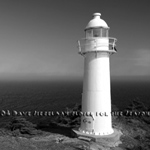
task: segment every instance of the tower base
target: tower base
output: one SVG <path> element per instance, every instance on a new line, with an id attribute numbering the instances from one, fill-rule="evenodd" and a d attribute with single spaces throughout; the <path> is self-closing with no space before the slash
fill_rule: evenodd
<path id="1" fill-rule="evenodd" d="M 107 135 L 93 135 L 80 132 L 78 129 L 73 129 L 73 131 L 72 131 L 74 136 L 82 140 L 85 140 L 90 142 L 91 141 L 95 142 L 102 146 L 109 147 L 115 147 L 122 143 L 120 140 L 120 138 L 122 134 L 123 133 L 119 130 L 115 129 L 112 129 L 115 131 L 111 134 Z"/>

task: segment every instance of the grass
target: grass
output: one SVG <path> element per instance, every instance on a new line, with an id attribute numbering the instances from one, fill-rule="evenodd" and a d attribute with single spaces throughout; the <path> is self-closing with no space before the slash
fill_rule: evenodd
<path id="1" fill-rule="evenodd" d="M 71 129 L 74 127 L 78 127 L 80 123 L 80 116 L 62 116 L 58 116 L 50 119 L 44 120 L 38 124 L 31 123 L 24 118 L 20 117 L 13 118 L 8 124 L 7 122 L 7 127 L 0 129 L 0 149 L 3 150 L 32 150 L 51 150 L 55 149 L 60 150 L 83 150 L 90 149 L 87 147 L 93 146 L 93 149 L 96 149 L 95 143 L 91 143 L 80 140 L 71 136 Z M 120 130 L 123 134 L 121 138 L 122 144 L 115 148 L 110 148 L 110 150 L 150 150 L 150 126 L 149 121 L 150 121 L 149 117 L 143 116 L 118 116 L 113 118 L 113 127 Z M 150 110 L 146 107 L 139 101 L 134 101 L 126 108 L 129 110 L 135 111 L 144 110 Z M 69 111 L 81 111 L 81 105 L 76 105 Z M 113 110 L 119 110 L 113 105 Z"/>

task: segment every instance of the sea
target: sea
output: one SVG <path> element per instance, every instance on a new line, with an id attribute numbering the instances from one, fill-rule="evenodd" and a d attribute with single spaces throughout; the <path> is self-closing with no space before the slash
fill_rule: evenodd
<path id="1" fill-rule="evenodd" d="M 82 94 L 82 81 L 69 81 L 65 80 L 66 81 L 11 81 L 0 81 L 0 122 L 6 122 L 2 120 L 10 120 L 8 119 L 11 115 L 7 115 L 6 111 L 13 112 L 13 111 L 20 112 L 27 112 L 32 111 L 30 112 L 41 111 L 61 111 L 74 106 L 76 104 L 81 104 Z M 126 108 L 132 101 L 137 99 L 144 103 L 146 106 L 150 106 L 150 82 L 148 81 L 124 81 L 118 80 L 120 81 L 112 81 L 111 84 L 111 102 L 112 104 L 117 106 L 120 110 Z M 39 118 L 35 117 L 32 116 L 32 120 L 39 120 Z M 23 115 L 19 113 L 15 115 Z M 43 117 L 41 116 L 40 120 Z"/>

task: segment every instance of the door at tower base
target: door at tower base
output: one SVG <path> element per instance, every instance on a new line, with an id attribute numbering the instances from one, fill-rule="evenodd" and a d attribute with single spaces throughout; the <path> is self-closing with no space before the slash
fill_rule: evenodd
<path id="1" fill-rule="evenodd" d="M 96 112 L 91 114 L 93 114 L 93 116 L 82 116 L 81 119 L 81 126 L 79 130 L 83 133 L 95 135 L 105 135 L 112 134 L 114 132 L 112 128 L 111 119 L 111 114 L 106 112 Z"/>
<path id="2" fill-rule="evenodd" d="M 82 119 L 83 124 L 81 124 L 85 127 L 82 127 L 86 130 L 84 131 L 88 131 L 87 132 L 92 134 L 93 132 L 93 127 L 94 129 L 93 122 L 94 124 L 93 119 L 91 116 L 87 116 Z"/>

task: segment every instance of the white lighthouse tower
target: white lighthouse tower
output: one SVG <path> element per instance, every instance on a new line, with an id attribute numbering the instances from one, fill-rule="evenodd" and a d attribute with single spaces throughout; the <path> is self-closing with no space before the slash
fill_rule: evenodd
<path id="1" fill-rule="evenodd" d="M 83 134 L 90 135 L 109 135 L 113 133 L 114 131 L 112 128 L 111 108 L 111 104 L 110 81 L 110 62 L 109 58 L 111 54 L 116 53 L 115 45 L 116 39 L 114 38 L 110 38 L 108 35 L 109 28 L 106 22 L 100 18 L 101 14 L 99 13 L 94 13 L 93 15 L 93 19 L 88 23 L 85 29 L 85 38 L 81 39 L 78 43 L 79 48 L 79 52 L 83 57 L 84 55 L 84 79 L 83 83 L 82 106 L 82 113 L 86 113 L 86 115 L 82 115 L 81 120 L 81 125 L 79 129 L 79 132 Z"/>

